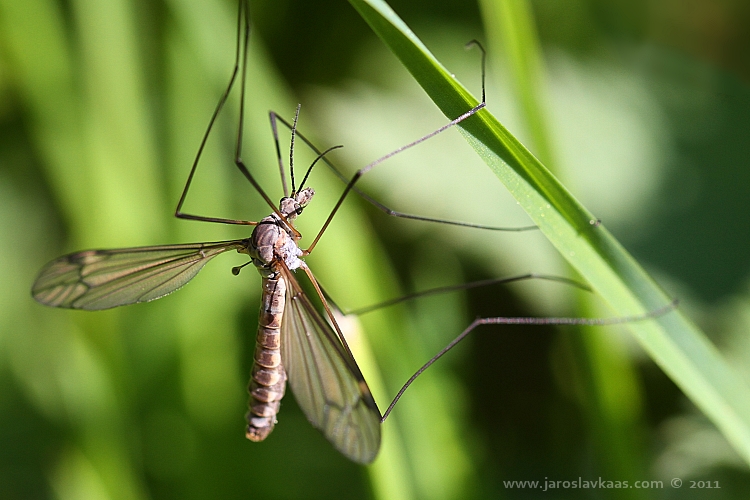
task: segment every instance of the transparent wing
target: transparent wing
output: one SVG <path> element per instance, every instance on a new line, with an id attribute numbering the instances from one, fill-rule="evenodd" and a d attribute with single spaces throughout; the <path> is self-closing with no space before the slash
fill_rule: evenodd
<path id="1" fill-rule="evenodd" d="M 381 416 L 368 387 L 353 357 L 344 347 L 336 332 L 314 307 L 291 272 L 283 266 L 282 273 L 287 282 L 287 293 L 286 308 L 281 324 L 282 335 L 281 348 L 282 362 L 288 375 L 288 380 L 297 401 L 309 420 L 339 451 L 352 460 L 361 463 L 370 463 L 378 453 L 381 437 Z"/>
<path id="2" fill-rule="evenodd" d="M 192 279 L 210 259 L 223 252 L 244 247 L 242 239 L 222 242 L 146 247 L 109 250 L 92 250 L 66 255 L 50 262 L 41 270 L 32 288 L 32 296 L 39 302 L 48 306 L 78 309 L 97 310 L 157 299 L 176 290 Z"/>

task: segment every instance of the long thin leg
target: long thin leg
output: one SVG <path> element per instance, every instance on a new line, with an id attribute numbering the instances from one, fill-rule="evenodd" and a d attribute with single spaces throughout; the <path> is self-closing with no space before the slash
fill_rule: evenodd
<path id="1" fill-rule="evenodd" d="M 227 100 L 236 79 L 239 69 L 239 64 L 242 36 L 241 36 L 243 13 L 243 1 L 240 0 L 238 8 L 237 31 L 235 58 L 234 65 L 229 82 L 216 107 L 201 142 L 197 153 L 175 211 L 175 217 L 182 219 L 241 225 L 256 225 L 258 222 L 195 215 L 182 212 L 182 208 L 196 171 L 201 157 L 212 129 L 217 119 Z"/>
<path id="2" fill-rule="evenodd" d="M 349 311 L 343 311 L 344 314 L 360 316 L 367 313 L 397 304 L 413 300 L 419 298 L 458 291 L 486 287 L 494 285 L 508 284 L 528 280 L 541 280 L 561 283 L 576 287 L 585 291 L 591 292 L 591 288 L 584 284 L 569 278 L 559 276 L 534 273 L 528 273 L 522 275 L 500 278 L 495 278 L 476 281 L 468 283 L 438 287 L 408 294 L 381 302 Z"/>
<path id="3" fill-rule="evenodd" d="M 435 136 L 468 118 L 485 107 L 486 103 L 482 102 L 465 113 L 434 131 L 385 155 L 370 163 L 356 172 L 347 184 L 342 194 L 334 207 L 317 235 L 308 248 L 304 251 L 303 255 L 310 254 L 322 236 L 345 199 L 356 183 L 361 177 L 376 166 L 399 153 L 411 148 Z"/>
<path id="4" fill-rule="evenodd" d="M 438 219 L 395 212 L 384 205 L 366 196 L 356 189 L 355 185 L 362 176 L 381 163 L 392 157 L 425 141 L 460 123 L 475 114 L 486 106 L 485 84 L 486 64 L 486 53 L 482 45 L 476 39 L 468 42 L 467 47 L 476 46 L 481 50 L 482 100 L 478 105 L 434 131 L 379 158 L 357 171 L 348 182 L 331 163 L 324 159 L 329 166 L 347 184 L 342 194 L 318 233 L 308 248 L 304 251 L 304 255 L 310 255 L 350 191 L 358 192 L 365 199 L 387 214 L 399 217 L 432 222 L 440 222 L 453 225 L 493 230 L 520 231 L 539 229 L 535 226 L 531 226 L 516 228 L 504 228 L 452 221 L 445 221 Z M 317 151 L 307 140 L 303 138 L 307 144 Z"/>
<path id="5" fill-rule="evenodd" d="M 576 318 L 560 317 L 556 318 L 522 317 L 505 318 L 501 317 L 483 318 L 475 319 L 466 329 L 411 376 L 398 392 L 383 415 L 381 422 L 385 421 L 397 403 L 411 384 L 428 368 L 470 334 L 475 329 L 479 326 L 492 324 L 499 325 L 577 325 L 598 326 L 620 324 L 651 319 L 661 316 L 675 309 L 678 305 L 677 298 L 668 304 L 660 308 L 641 315 L 611 318 Z"/>
<path id="6" fill-rule="evenodd" d="M 276 205 L 269 197 L 252 175 L 242 160 L 242 141 L 244 129 L 244 119 L 246 88 L 247 72 L 247 63 L 250 27 L 248 6 L 246 4 L 246 0 L 240 0 L 240 11 L 243 11 L 242 7 L 244 4 L 244 39 L 243 43 L 244 49 L 242 57 L 242 71 L 239 122 L 236 144 L 235 163 L 238 168 L 263 198 L 269 206 L 287 225 L 291 229 L 298 235 L 300 234 L 287 221 L 285 216 L 281 213 Z M 238 42 L 238 51 L 236 63 L 239 58 L 239 39 Z"/>
<path id="7" fill-rule="evenodd" d="M 370 204 L 387 215 L 406 219 L 465 227 L 496 231 L 513 232 L 519 232 L 533 230 L 537 230 L 538 226 L 504 227 L 494 226 L 442 219 L 400 212 L 392 209 L 371 197 L 355 186 L 351 186 L 351 191 L 353 191 Z M 350 181 L 330 160 L 324 158 L 322 159 L 331 170 L 342 182 L 347 183 Z M 308 147 L 319 155 L 322 151 L 314 145 L 308 138 L 298 131 L 295 133 Z M 272 111 L 272 126 L 275 132 L 276 119 L 291 130 L 292 125 L 281 116 Z"/>
<path id="8" fill-rule="evenodd" d="M 248 180 L 271 208 L 286 222 L 286 218 L 281 213 L 249 171 L 241 158 L 242 140 L 244 128 L 244 114 L 248 50 L 250 27 L 248 7 L 245 0 L 238 0 L 237 32 L 234 65 L 229 82 L 216 107 L 203 137 L 184 188 L 175 211 L 175 217 L 183 219 L 238 225 L 257 225 L 258 221 L 251 221 L 194 215 L 182 212 L 182 208 L 196 171 L 201 157 L 212 129 L 231 92 L 241 65 L 242 70 L 239 120 L 235 156 L 235 164 L 240 171 Z"/>
<path id="9" fill-rule="evenodd" d="M 355 192 L 362 198 L 387 215 L 407 219 L 488 230 L 514 232 L 537 230 L 538 226 L 506 227 L 494 226 L 441 219 L 405 213 L 394 210 L 374 199 L 353 185 L 355 179 L 350 180 L 327 158 L 322 159 L 338 178 L 347 185 L 347 189 Z M 413 143 L 398 149 L 364 168 L 368 170 L 384 160 L 433 136 L 469 117 L 484 106 L 486 102 L 485 80 L 486 72 L 486 53 L 482 45 L 476 40 L 472 40 L 466 44 L 467 49 L 476 45 L 481 51 L 481 76 L 482 100 L 479 105 L 447 125 Z M 276 119 L 291 130 L 295 127 L 283 118 L 272 111 L 272 127 L 276 136 Z M 320 155 L 321 151 L 304 135 L 297 131 L 296 135 L 315 152 Z M 312 244 L 308 252 L 312 250 Z M 346 192 L 341 196 L 346 196 Z"/>

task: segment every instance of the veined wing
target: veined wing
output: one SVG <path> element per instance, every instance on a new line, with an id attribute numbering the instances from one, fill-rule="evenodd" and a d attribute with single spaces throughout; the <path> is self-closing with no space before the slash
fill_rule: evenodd
<path id="1" fill-rule="evenodd" d="M 281 349 L 282 361 L 288 376 L 288 381 L 299 405 L 313 426 L 321 430 L 325 436 L 339 451 L 352 460 L 361 463 L 370 463 L 378 453 L 381 437 L 381 416 L 368 387 L 353 357 L 343 345 L 336 332 L 314 307 L 291 272 L 282 264 L 280 269 L 287 284 L 287 299 L 281 327 L 282 332 Z"/>
<path id="2" fill-rule="evenodd" d="M 244 247 L 242 239 L 222 242 L 173 245 L 107 250 L 91 250 L 66 255 L 50 262 L 41 270 L 32 288 L 32 295 L 38 302 L 50 306 L 77 309 L 98 310 L 157 299 L 176 290 L 192 279 L 207 262 L 220 253 Z"/>

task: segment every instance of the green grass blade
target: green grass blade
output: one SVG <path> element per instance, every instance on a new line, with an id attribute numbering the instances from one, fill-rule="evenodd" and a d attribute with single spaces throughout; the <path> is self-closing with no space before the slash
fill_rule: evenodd
<path id="1" fill-rule="evenodd" d="M 536 158 L 488 112 L 484 110 L 460 124 L 466 139 L 510 191 L 546 236 L 571 265 L 587 280 L 618 316 L 639 314 L 662 307 L 671 300 L 607 230 L 603 225 L 597 226 L 590 224 L 594 218 Z M 702 411 L 714 422 L 744 459 L 750 463 L 750 394 L 747 386 L 729 366 L 701 331 L 677 309 L 658 319 L 628 324 L 629 328 L 649 355 Z M 359 13 L 408 70 L 446 116 L 454 118 L 476 104 L 476 100 L 450 75 L 395 13 L 384 2 L 373 0 L 349 0 Z"/>

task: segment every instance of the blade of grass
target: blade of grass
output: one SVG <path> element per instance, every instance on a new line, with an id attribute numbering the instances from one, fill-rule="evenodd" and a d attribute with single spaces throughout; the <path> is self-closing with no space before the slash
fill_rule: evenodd
<path id="1" fill-rule="evenodd" d="M 622 348 L 619 338 L 601 334 L 601 330 L 594 327 L 577 327 L 573 333 L 558 340 L 566 344 L 582 390 L 578 394 L 581 409 L 587 417 L 588 425 L 600 471 L 610 477 L 617 477 L 633 482 L 647 476 L 650 458 L 645 449 L 641 388 L 634 365 L 635 361 Z M 556 172 L 556 156 L 551 144 L 545 106 L 545 68 L 532 10 L 529 0 L 479 0 L 487 39 L 487 54 L 496 58 L 503 56 L 513 84 L 513 94 L 520 104 L 520 113 L 525 123 L 533 150 L 551 171 Z M 591 316 L 590 303 L 596 299 L 587 293 L 577 292 L 575 312 L 581 317 Z M 645 498 L 644 493 L 636 490 L 622 490 L 617 493 L 617 498 Z"/>
<path id="2" fill-rule="evenodd" d="M 670 300 L 664 292 L 604 227 L 590 224 L 594 218 L 537 159 L 485 109 L 460 124 L 466 139 L 510 191 L 546 236 L 571 265 L 587 280 L 619 317 L 639 314 L 663 307 Z M 677 309 L 657 319 L 628 324 L 629 328 L 649 355 L 682 390 L 717 426 L 742 457 L 750 464 L 750 390 L 698 328 Z M 448 118 L 455 118 L 478 102 L 442 66 L 385 2 L 374 0 L 349 0 L 381 39 L 400 60 L 435 103 Z"/>

